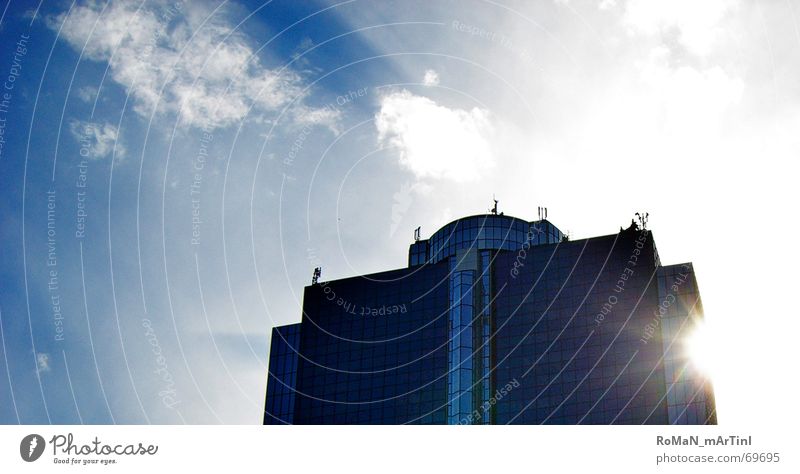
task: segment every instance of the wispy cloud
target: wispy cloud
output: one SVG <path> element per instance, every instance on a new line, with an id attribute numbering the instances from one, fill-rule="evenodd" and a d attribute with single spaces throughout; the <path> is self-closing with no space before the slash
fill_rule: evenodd
<path id="1" fill-rule="evenodd" d="M 423 81 L 424 85 L 429 86 L 433 86 L 438 85 L 440 81 L 438 73 L 435 70 L 429 69 L 425 71 Z"/>
<path id="2" fill-rule="evenodd" d="M 40 353 L 42 352 L 36 354 L 37 366 L 37 371 L 40 373 L 45 373 L 51 371 L 50 361 L 50 357 L 48 353 Z"/>
<path id="3" fill-rule="evenodd" d="M 342 113 L 340 109 L 330 107 L 316 108 L 302 105 L 293 108 L 290 118 L 293 124 L 301 127 L 308 126 L 319 126 L 326 127 L 337 136 L 341 132 L 340 125 L 340 120 Z"/>
<path id="4" fill-rule="evenodd" d="M 737 7 L 739 2 L 735 0 L 707 0 L 700 2 L 689 0 L 674 0 L 670 1 L 652 0 L 629 0 L 626 4 L 623 19 L 626 24 L 635 31 L 651 34 L 661 34 L 671 31 L 677 33 L 677 40 L 692 53 L 703 55 L 710 51 L 722 30 L 719 24 L 726 14 Z"/>
<path id="5" fill-rule="evenodd" d="M 477 179 L 483 171 L 493 166 L 494 158 L 490 144 L 493 131 L 488 110 L 476 108 L 470 110 L 454 109 L 439 105 L 431 99 L 413 94 L 406 90 L 387 94 L 381 99 L 379 111 L 374 118 L 380 144 L 398 147 L 400 164 L 421 178 L 442 178 L 462 182 Z"/>
<path id="6" fill-rule="evenodd" d="M 744 90 L 744 83 L 741 78 L 730 75 L 721 67 L 697 68 L 689 66 L 670 67 L 667 48 L 656 48 L 651 51 L 649 60 L 640 65 L 640 72 L 647 88 L 648 95 L 653 101 L 651 110 L 658 111 L 662 131 L 674 138 L 676 133 L 685 141 L 689 136 L 698 136 L 709 137 L 714 136 L 729 110 L 739 104 Z"/>
<path id="7" fill-rule="evenodd" d="M 137 1 L 123 0 L 112 2 L 105 8 L 100 2 L 89 2 L 76 6 L 69 15 L 65 13 L 49 18 L 47 25 L 56 30 L 65 19 L 60 37 L 87 58 L 97 61 L 109 61 L 111 78 L 126 89 L 133 100 L 133 110 L 147 118 L 155 107 L 159 113 L 179 113 L 181 125 L 201 127 L 224 127 L 245 119 L 251 112 L 255 115 L 280 110 L 297 98 L 300 104 L 304 96 L 304 82 L 300 75 L 291 69 L 272 69 L 263 65 L 244 35 L 235 30 L 222 12 L 209 17 L 203 6 L 193 3 L 148 3 L 144 6 Z M 318 116 L 315 123 L 335 119 L 333 115 Z M 288 118 L 301 116 L 295 113 Z"/>
<path id="8" fill-rule="evenodd" d="M 95 87 L 89 86 L 79 87 L 75 92 L 75 95 L 82 101 L 87 103 L 93 101 L 97 95 L 98 91 Z"/>
<path id="9" fill-rule="evenodd" d="M 598 8 L 601 10 L 609 10 L 615 7 L 616 5 L 616 0 L 601 0 L 598 4 Z"/>
<path id="10" fill-rule="evenodd" d="M 118 128 L 108 123 L 103 124 L 85 121 L 73 120 L 70 124 L 70 133 L 78 143 L 80 147 L 80 155 L 92 159 L 99 159 L 107 157 L 113 153 L 117 159 L 123 158 L 126 152 L 125 148 L 119 141 L 119 133 Z"/>
<path id="11" fill-rule="evenodd" d="M 417 187 L 422 186 L 418 183 L 405 182 L 397 192 L 393 194 L 393 202 L 391 210 L 391 225 L 389 233 L 389 237 L 392 237 L 396 232 L 405 215 L 413 202 L 413 192 Z"/>

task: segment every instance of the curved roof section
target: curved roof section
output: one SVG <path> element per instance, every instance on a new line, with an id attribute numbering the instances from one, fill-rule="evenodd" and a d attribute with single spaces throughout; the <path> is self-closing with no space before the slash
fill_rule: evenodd
<path id="1" fill-rule="evenodd" d="M 490 249 L 501 250 L 519 250 L 527 241 L 531 245 L 537 245 L 560 242 L 563 236 L 560 230 L 546 220 L 530 222 L 511 216 L 488 214 L 481 214 L 461 218 L 453 221 L 440 228 L 427 240 L 414 243 L 411 247 L 409 262 L 413 265 L 426 262 L 435 263 L 454 255 L 457 250 L 474 247 L 480 250 Z"/>

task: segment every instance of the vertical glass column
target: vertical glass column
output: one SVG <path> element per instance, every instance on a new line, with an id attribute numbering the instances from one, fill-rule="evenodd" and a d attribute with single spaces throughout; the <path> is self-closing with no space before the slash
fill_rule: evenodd
<path id="1" fill-rule="evenodd" d="M 298 355 L 300 339 L 300 323 L 273 328 L 272 332 L 269 363 L 269 369 L 264 419 L 264 424 L 292 424 L 294 420 L 295 394 L 298 365 Z"/>
<path id="2" fill-rule="evenodd" d="M 475 272 L 471 270 L 455 271 L 456 266 L 454 261 L 451 268 L 450 285 L 449 336 L 448 359 L 449 364 L 448 385 L 448 424 L 468 423 L 472 412 L 473 390 L 473 365 L 472 361 L 473 347 L 473 333 L 472 322 L 474 317 L 473 290 Z"/>
<path id="3" fill-rule="evenodd" d="M 709 383 L 705 374 L 700 373 L 689 357 L 686 345 L 688 339 L 702 319 L 702 308 L 691 263 L 658 268 L 658 283 L 661 317 L 661 332 L 664 355 L 664 366 L 668 419 L 670 424 L 716 424 L 716 418 L 708 400 Z"/>
<path id="4" fill-rule="evenodd" d="M 489 250 L 480 251 L 479 263 L 480 273 L 478 288 L 478 297 L 480 312 L 477 322 L 475 343 L 477 363 L 475 365 L 475 380 L 477 381 L 475 395 L 475 408 L 480 416 L 475 422 L 479 424 L 492 424 L 492 404 L 486 404 L 492 396 L 491 371 L 491 342 L 490 338 L 492 333 L 491 292 L 491 254 Z"/>

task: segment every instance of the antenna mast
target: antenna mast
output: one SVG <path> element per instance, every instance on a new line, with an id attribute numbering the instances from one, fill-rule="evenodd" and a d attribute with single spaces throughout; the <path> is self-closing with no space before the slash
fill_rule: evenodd
<path id="1" fill-rule="evenodd" d="M 313 272 L 312 281 L 312 285 L 317 285 L 321 276 L 321 272 L 322 268 L 320 267 L 316 267 Z"/>
<path id="2" fill-rule="evenodd" d="M 640 226 L 642 230 L 646 230 L 649 217 L 649 212 L 644 212 L 640 213 L 638 211 L 635 215 L 637 218 L 639 222 Z"/>

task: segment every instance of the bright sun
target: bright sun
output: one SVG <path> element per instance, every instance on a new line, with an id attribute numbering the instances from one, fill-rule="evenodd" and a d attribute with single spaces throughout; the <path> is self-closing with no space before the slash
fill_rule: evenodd
<path id="1" fill-rule="evenodd" d="M 685 349 L 691 364 L 704 376 L 709 377 L 713 374 L 716 367 L 717 352 L 709 330 L 704 322 L 698 321 L 685 340 Z"/>

